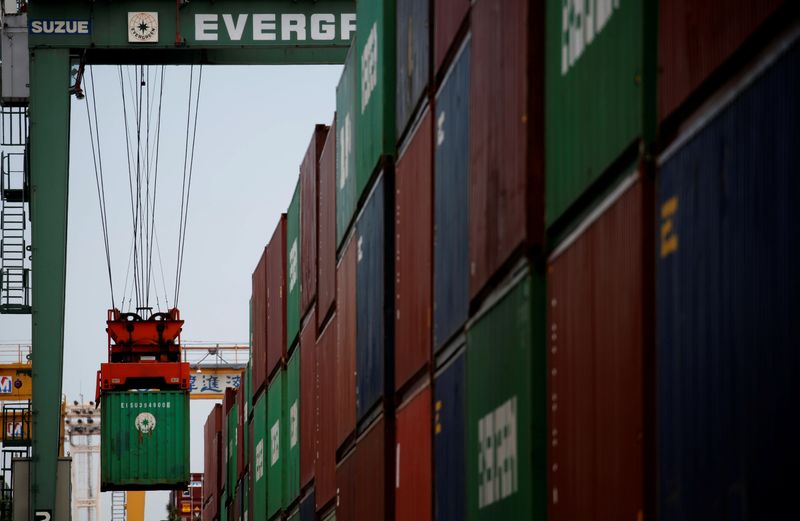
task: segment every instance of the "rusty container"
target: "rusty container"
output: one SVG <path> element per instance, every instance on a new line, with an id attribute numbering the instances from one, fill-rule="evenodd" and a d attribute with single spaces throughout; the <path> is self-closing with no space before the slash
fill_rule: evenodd
<path id="1" fill-rule="evenodd" d="M 395 478 L 395 521 L 431 521 L 433 512 L 432 481 L 432 438 L 431 389 L 427 382 L 424 387 L 400 405 L 396 413 Z"/>
<path id="2" fill-rule="evenodd" d="M 357 244 L 352 236 L 345 244 L 337 269 L 337 331 L 336 354 L 336 438 L 335 443 L 337 452 L 354 433 L 356 428 L 356 273 Z"/>
<path id="3" fill-rule="evenodd" d="M 356 449 L 348 453 L 338 464 L 336 468 L 337 503 L 336 514 L 337 521 L 355 521 L 356 497 L 357 493 L 356 484 Z"/>
<path id="4" fill-rule="evenodd" d="M 435 71 L 440 71 L 445 62 L 446 55 L 459 47 L 456 38 L 460 28 L 470 9 L 470 0 L 434 0 L 434 19 L 433 34 L 434 56 Z"/>
<path id="5" fill-rule="evenodd" d="M 386 480 L 391 476 L 395 476 L 392 472 L 394 465 L 394 455 L 393 451 L 386 452 L 393 446 L 390 438 L 387 423 L 384 417 L 380 417 L 358 440 L 355 464 L 355 482 L 356 486 L 355 509 L 355 521 L 369 521 L 391 519 L 393 515 L 393 493 L 394 487 L 390 487 L 391 483 Z"/>
<path id="6" fill-rule="evenodd" d="M 318 283 L 317 308 L 318 329 L 322 326 L 333 311 L 336 294 L 336 159 L 336 132 L 332 130 L 328 132 L 319 162 L 319 194 L 318 257 L 317 265 L 318 269 L 317 279 Z M 330 129 L 336 129 L 335 116 Z"/>
<path id="7" fill-rule="evenodd" d="M 318 216 L 319 160 L 329 127 L 318 123 L 315 127 L 305 155 L 300 167 L 300 260 L 300 316 L 302 320 L 317 295 L 317 250 Z"/>
<path id="8" fill-rule="evenodd" d="M 287 350 L 286 343 L 286 284 L 286 231 L 287 219 L 286 214 L 282 214 L 267 247 L 267 378 L 271 375 L 286 357 Z"/>
<path id="9" fill-rule="evenodd" d="M 267 257 L 267 252 L 265 248 L 252 275 L 251 319 L 252 323 L 251 341 L 252 357 L 252 396 L 257 396 L 265 388 L 267 377 Z"/>

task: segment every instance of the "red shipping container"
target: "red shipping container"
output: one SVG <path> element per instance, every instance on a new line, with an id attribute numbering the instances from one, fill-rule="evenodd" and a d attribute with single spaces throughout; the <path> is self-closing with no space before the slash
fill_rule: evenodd
<path id="1" fill-rule="evenodd" d="M 228 414 L 235 403 L 237 393 L 237 389 L 231 388 L 229 387 L 225 389 L 223 400 L 224 413 L 223 417 L 228 415 Z M 220 430 L 222 430 L 222 419 L 220 419 Z"/>
<path id="2" fill-rule="evenodd" d="M 222 484 L 222 477 L 221 472 L 222 466 L 220 462 L 221 450 L 222 404 L 215 404 L 206 420 L 204 428 L 204 496 L 203 500 L 209 510 L 209 514 L 213 517 L 218 514 L 220 491 Z"/>
<path id="3" fill-rule="evenodd" d="M 286 304 L 285 300 L 286 262 L 286 214 L 282 214 L 267 247 L 267 377 L 269 378 L 282 363 L 286 361 L 287 350 L 286 343 Z"/>
<path id="4" fill-rule="evenodd" d="M 355 521 L 356 495 L 356 450 L 349 453 L 338 465 L 336 469 L 337 500 L 336 515 L 337 521 Z"/>
<path id="5" fill-rule="evenodd" d="M 779 6 L 791 3 L 777 0 L 674 0 L 659 3 L 659 116 L 661 121 L 670 115 L 728 59 L 735 53 L 756 30 L 775 13 Z"/>
<path id="6" fill-rule="evenodd" d="M 395 489 L 396 521 L 430 521 L 433 510 L 432 483 L 432 431 L 431 392 L 430 385 L 426 384 L 424 388 L 399 407 L 396 413 L 396 478 Z"/>
<path id="7" fill-rule="evenodd" d="M 548 497 L 553 498 L 548 509 L 550 521 L 585 519 L 641 519 L 644 514 L 644 457 L 645 451 L 644 394 L 645 353 L 653 348 L 653 332 L 647 317 L 652 307 L 652 271 L 654 247 L 646 246 L 644 234 L 652 235 L 647 216 L 652 213 L 652 193 L 630 177 L 569 237 L 553 252 L 548 265 L 548 375 L 550 404 L 548 422 Z"/>
<path id="8" fill-rule="evenodd" d="M 395 311 L 395 386 L 398 390 L 421 369 L 430 362 L 432 349 L 432 251 L 433 229 L 432 202 L 432 118 L 430 110 L 426 110 L 407 147 L 402 151 L 396 167 L 395 228 Z"/>
<path id="9" fill-rule="evenodd" d="M 345 244 L 337 270 L 337 323 L 336 364 L 336 450 L 340 449 L 355 431 L 356 425 L 356 330 L 356 265 L 357 243 L 352 237 Z"/>
<path id="10" fill-rule="evenodd" d="M 434 4 L 434 52 L 435 70 L 439 72 L 450 49 L 459 45 L 452 46 L 459 31 L 461 25 L 470 8 L 470 0 L 433 0 Z"/>
<path id="11" fill-rule="evenodd" d="M 315 308 L 312 309 L 302 327 L 300 335 L 300 469 L 300 484 L 303 489 L 314 477 L 314 471 L 316 456 L 316 441 L 318 428 L 316 412 L 317 379 L 316 340 L 317 335 L 316 326 Z"/>
<path id="12" fill-rule="evenodd" d="M 542 245 L 544 236 L 544 199 L 543 80 L 543 7 L 525 0 L 481 0 L 473 6 L 471 15 L 470 172 L 470 297 L 478 296 L 498 271 L 512 263 L 511 258 L 521 251 Z"/>
<path id="13" fill-rule="evenodd" d="M 329 127 L 325 125 L 316 124 L 309 145 L 300 168 L 301 199 L 300 206 L 300 240 L 301 274 L 300 298 L 301 308 L 301 317 L 303 317 L 316 297 L 317 289 L 317 264 L 318 204 L 319 160 Z"/>
<path id="14" fill-rule="evenodd" d="M 391 471 L 394 465 L 387 465 L 387 461 L 394 462 L 394 454 L 387 454 L 385 449 L 392 446 L 387 436 L 386 420 L 382 417 L 373 424 L 367 432 L 360 437 L 357 444 L 355 478 L 357 494 L 355 500 L 355 521 L 370 521 L 390 519 L 393 514 L 391 496 L 387 497 L 391 493 L 387 486 L 387 475 L 394 475 Z"/>
<path id="15" fill-rule="evenodd" d="M 251 316 L 252 324 L 252 336 L 251 340 L 252 354 L 252 393 L 255 397 L 265 388 L 267 377 L 267 251 L 265 247 L 252 277 Z"/>
<path id="16" fill-rule="evenodd" d="M 237 438 L 236 442 L 238 448 L 236 452 L 237 478 L 241 478 L 245 471 L 247 462 L 245 461 L 244 454 L 245 453 L 244 448 L 245 406 L 245 400 L 244 385 L 240 385 L 237 392 L 237 401 L 238 405 L 237 412 Z"/>
<path id="17" fill-rule="evenodd" d="M 315 463 L 315 510 L 321 510 L 335 498 L 336 494 L 336 394 L 336 352 L 337 330 L 337 317 L 334 313 L 327 326 L 321 333 L 317 341 L 317 351 L 316 355 L 318 380 L 317 415 L 317 457 Z"/>
<path id="18" fill-rule="evenodd" d="M 335 203 L 336 195 L 336 131 L 330 131 L 327 135 L 319 163 L 319 207 L 318 262 L 318 288 L 317 305 L 318 327 L 322 326 L 333 309 L 336 295 L 336 207 Z M 336 129 L 336 122 L 335 118 L 330 128 Z"/>

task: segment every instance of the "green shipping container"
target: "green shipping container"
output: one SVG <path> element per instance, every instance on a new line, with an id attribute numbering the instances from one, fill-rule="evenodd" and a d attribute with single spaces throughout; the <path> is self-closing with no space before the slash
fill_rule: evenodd
<path id="1" fill-rule="evenodd" d="M 300 495 L 300 442 L 299 407 L 300 385 L 300 350 L 297 348 L 289 360 L 286 371 L 286 383 L 285 387 L 286 397 L 285 407 L 283 411 L 283 423 L 285 427 L 284 438 L 288 442 L 285 457 L 285 479 L 283 505 L 286 510 Z"/>
<path id="2" fill-rule="evenodd" d="M 287 352 L 291 350 L 298 335 L 300 322 L 300 203 L 300 184 L 298 180 L 291 202 L 287 211 L 287 242 L 286 246 L 287 256 L 286 270 L 287 268 L 287 279 L 286 283 L 287 291 L 286 306 Z"/>
<path id="3" fill-rule="evenodd" d="M 227 417 L 227 429 L 225 441 L 227 448 L 227 459 L 226 463 L 227 479 L 227 490 L 230 492 L 234 490 L 238 479 L 237 466 L 237 450 L 238 422 L 238 411 L 239 403 L 233 405 Z"/>
<path id="4" fill-rule="evenodd" d="M 266 437 L 268 441 L 268 450 L 266 456 L 268 472 L 267 517 L 269 518 L 282 509 L 285 477 L 285 439 L 282 433 L 283 429 L 282 422 L 282 413 L 285 403 L 284 399 L 285 374 L 285 370 L 281 369 L 274 376 L 268 388 L 267 423 Z"/>
<path id="5" fill-rule="evenodd" d="M 336 212 L 337 248 L 341 246 L 352 221 L 356 207 L 356 138 L 355 128 L 357 95 L 357 66 L 355 45 L 351 43 L 345 62 L 343 71 L 336 92 L 336 142 L 337 146 L 336 157 Z"/>
<path id="6" fill-rule="evenodd" d="M 254 438 L 253 442 L 254 452 L 252 465 L 253 465 L 252 475 L 254 480 L 253 485 L 253 506 L 252 519 L 259 520 L 267 519 L 266 511 L 267 507 L 268 476 L 266 470 L 266 457 L 268 445 L 267 428 L 267 406 L 268 396 L 262 393 L 254 405 L 253 418 L 253 434 Z"/>
<path id="7" fill-rule="evenodd" d="M 160 392 L 104 392 L 101 399 L 101 490 L 138 490 L 168 488 L 181 488 L 187 486 L 190 478 L 189 471 L 189 393 L 184 391 L 164 391 Z"/>
<path id="8" fill-rule="evenodd" d="M 546 9 L 545 92 L 546 221 L 549 227 L 589 188 L 626 149 L 642 136 L 644 88 L 644 44 L 643 40 L 644 0 L 632 0 L 621 2 L 588 2 L 548 0 Z M 655 114 L 655 104 L 649 110 Z"/>
<path id="9" fill-rule="evenodd" d="M 227 499 L 227 494 L 223 493 L 220 500 L 220 510 L 219 517 L 220 521 L 227 521 L 228 518 L 227 513 L 227 505 L 226 507 Z"/>
<path id="10" fill-rule="evenodd" d="M 299 510 L 298 510 L 294 512 L 289 516 L 288 521 L 299 521 L 300 519 L 300 517 Z"/>
<path id="11" fill-rule="evenodd" d="M 395 103 L 396 91 L 395 78 L 396 74 L 395 65 L 395 25 L 396 11 L 395 0 L 373 0 L 357 2 L 356 60 L 359 65 L 357 79 L 356 141 L 358 145 L 356 149 L 357 165 L 356 171 L 357 199 L 361 197 L 372 176 L 382 156 L 395 154 Z"/>
<path id="12" fill-rule="evenodd" d="M 544 344 L 545 302 L 544 282 L 541 277 L 527 273 L 490 309 L 475 320 L 469 327 L 467 334 L 467 517 L 470 521 L 507 519 L 546 520 L 546 494 L 545 401 L 546 385 Z"/>

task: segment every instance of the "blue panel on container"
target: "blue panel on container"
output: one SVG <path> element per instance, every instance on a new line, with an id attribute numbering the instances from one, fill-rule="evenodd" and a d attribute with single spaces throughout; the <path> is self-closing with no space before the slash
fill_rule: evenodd
<path id="1" fill-rule="evenodd" d="M 314 490 L 310 490 L 312 491 L 301 500 L 299 508 L 300 521 L 315 521 L 315 494 Z"/>
<path id="2" fill-rule="evenodd" d="M 435 495 L 434 499 L 435 521 L 462 521 L 465 517 L 466 494 L 465 485 L 465 398 L 466 394 L 465 383 L 465 357 L 462 351 L 444 370 L 435 380 L 434 435 L 434 459 L 435 463 L 434 484 Z"/>
<path id="3" fill-rule="evenodd" d="M 358 219 L 356 226 L 357 248 L 357 305 L 357 337 L 356 341 L 357 373 L 356 384 L 357 414 L 359 421 L 382 397 L 384 386 L 384 360 L 393 360 L 392 353 L 385 353 L 387 347 L 384 312 L 385 300 L 385 263 L 388 259 L 385 250 L 385 175 L 381 174 Z"/>
<path id="4" fill-rule="evenodd" d="M 435 185 L 434 292 L 434 346 L 437 351 L 463 325 L 468 316 L 469 294 L 469 243 L 468 239 L 469 223 L 469 141 L 470 41 L 468 40 L 452 67 L 437 95 L 436 114 Z"/>
<path id="5" fill-rule="evenodd" d="M 659 518 L 674 520 L 711 520 L 779 519 L 796 510 L 796 470 L 800 464 L 800 425 L 795 404 L 800 393 L 800 269 L 800 176 L 797 169 L 800 138 L 800 45 L 795 45 L 663 163 L 658 182 L 659 243 L 657 247 L 658 398 Z"/>
<path id="6" fill-rule="evenodd" d="M 398 139 L 408 126 L 413 113 L 426 89 L 430 75 L 429 52 L 429 0 L 407 0 L 397 2 L 397 48 L 396 115 L 397 133 Z"/>

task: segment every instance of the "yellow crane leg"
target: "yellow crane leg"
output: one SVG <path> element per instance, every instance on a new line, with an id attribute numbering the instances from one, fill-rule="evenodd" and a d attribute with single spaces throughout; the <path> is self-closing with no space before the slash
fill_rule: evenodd
<path id="1" fill-rule="evenodd" d="M 126 510 L 126 517 L 127 521 L 144 521 L 145 495 L 145 491 L 127 491 Z"/>

